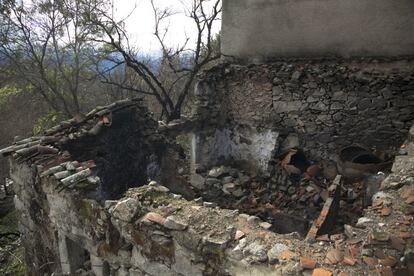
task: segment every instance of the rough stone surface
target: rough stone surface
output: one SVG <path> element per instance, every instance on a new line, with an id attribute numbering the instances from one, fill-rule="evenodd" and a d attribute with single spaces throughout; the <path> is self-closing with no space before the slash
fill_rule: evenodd
<path id="1" fill-rule="evenodd" d="M 131 198 L 127 198 L 127 199 L 118 202 L 115 206 L 112 212 L 112 216 L 119 219 L 124 221 L 129 222 L 135 217 L 140 208 L 139 202 L 136 200 Z"/>
<path id="2" fill-rule="evenodd" d="M 165 219 L 164 226 L 165 227 L 172 230 L 177 230 L 181 231 L 186 229 L 188 226 L 189 225 L 180 221 L 176 218 L 174 216 L 170 216 Z"/>
<path id="3" fill-rule="evenodd" d="M 100 108 L 87 115 L 83 122 L 68 121 L 47 132 L 49 136 L 28 138 L 0 151 L 2 155 L 10 156 L 11 170 L 16 195 L 14 201 L 18 214 L 29 275 L 48 275 L 54 272 L 105 275 L 307 275 L 338 275 L 341 271 L 353 275 L 371 275 L 377 269 L 399 270 L 404 275 L 411 275 L 413 263 L 412 245 L 413 239 L 414 190 L 412 180 L 412 134 L 405 143 L 406 147 L 396 159 L 393 172 L 384 179 L 384 190 L 374 192 L 371 206 L 362 211 L 364 218 L 354 225 L 350 219 L 345 233 L 331 233 L 331 229 L 339 232 L 342 227 L 329 227 L 325 235 L 316 231 L 312 243 L 303 238 L 312 219 L 318 231 L 333 216 L 332 207 L 358 206 L 360 185 L 343 189 L 344 197 L 334 201 L 336 190 L 329 180 L 318 178 L 319 166 L 304 159 L 320 161 L 331 156 L 337 148 L 347 144 L 364 143 L 393 150 L 406 136 L 412 115 L 412 72 L 406 72 L 388 63 L 372 67 L 371 62 L 298 62 L 280 62 L 272 65 L 232 66 L 218 66 L 208 72 L 204 84 L 198 84 L 196 117 L 199 124 L 193 134 L 193 169 L 202 175 L 197 185 L 190 186 L 177 156 L 175 148 L 158 130 L 142 108 L 131 100 Z M 396 70 L 378 70 L 385 64 Z M 290 163 L 295 158 L 303 160 L 294 165 Z M 316 263 L 323 266 L 310 271 Z M 301 209 L 300 216 L 294 213 Z"/>
<path id="4" fill-rule="evenodd" d="M 401 60 L 392 61 L 332 60 L 311 63 L 304 61 L 279 62 L 247 66 L 223 64 L 215 67 L 203 75 L 197 87 L 197 108 L 194 112 L 193 117 L 205 122 L 202 129 L 197 131 L 193 142 L 194 162 L 209 167 L 220 164 L 220 160 L 242 160 L 251 168 L 258 167 L 262 170 L 267 168 L 266 164 L 271 158 L 272 153 L 280 154 L 288 147 L 300 147 L 310 159 L 334 160 L 338 149 L 353 144 L 359 144 L 368 148 L 375 147 L 377 151 L 386 151 L 395 152 L 403 142 L 412 123 L 414 103 L 412 96 L 414 92 L 411 88 L 414 84 L 413 61 Z M 293 83 L 292 77 L 296 80 L 297 72 L 301 72 L 301 77 Z M 309 103 L 310 96 L 316 100 Z M 265 145 L 258 149 L 255 145 Z"/>

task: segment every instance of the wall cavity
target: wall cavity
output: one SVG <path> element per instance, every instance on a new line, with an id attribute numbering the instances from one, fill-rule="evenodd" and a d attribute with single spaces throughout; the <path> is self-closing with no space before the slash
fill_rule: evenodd
<path id="1" fill-rule="evenodd" d="M 279 132 L 268 130 L 259 131 L 248 127 L 241 127 L 216 129 L 211 136 L 206 135 L 202 132 L 193 134 L 192 151 L 194 156 L 193 159 L 195 163 L 207 165 L 209 167 L 235 162 L 241 167 L 248 171 L 265 172 L 272 157 L 272 153 L 277 145 Z"/>

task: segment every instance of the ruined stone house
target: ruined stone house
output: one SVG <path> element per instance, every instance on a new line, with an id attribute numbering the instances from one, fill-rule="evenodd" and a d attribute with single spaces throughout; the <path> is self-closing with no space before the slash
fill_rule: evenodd
<path id="1" fill-rule="evenodd" d="M 408 275 L 414 273 L 413 223 L 414 205 L 414 47 L 414 2 L 407 0 L 355 0 L 349 1 L 327 0 L 223 0 L 222 52 L 225 56 L 223 62 L 203 73 L 195 88 L 196 103 L 191 117 L 164 125 L 154 121 L 140 100 L 126 100 L 93 110 L 82 120 L 69 120 L 47 131 L 44 135 L 17 141 L 0 153 L 9 157 L 25 257 L 30 275 L 243 275 Z M 173 138 L 177 133 L 189 136 L 192 151 L 185 156 Z"/>

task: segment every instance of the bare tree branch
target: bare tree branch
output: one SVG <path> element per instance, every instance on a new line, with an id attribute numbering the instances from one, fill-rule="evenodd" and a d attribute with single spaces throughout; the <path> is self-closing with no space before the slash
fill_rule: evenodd
<path id="1" fill-rule="evenodd" d="M 148 0 L 151 5 L 154 17 L 154 33 L 162 52 L 162 59 L 158 73 L 152 70 L 148 65 L 138 59 L 138 55 L 131 46 L 124 25 L 125 19 L 118 21 L 113 18 L 113 14 L 109 9 L 99 8 L 99 15 L 89 19 L 89 24 L 103 32 L 105 38 L 98 38 L 95 42 L 110 48 L 122 57 L 122 62 L 134 72 L 143 82 L 145 89 L 121 81 L 117 87 L 146 95 L 151 95 L 155 97 L 167 120 L 179 118 L 184 104 L 192 90 L 196 76 L 206 65 L 220 57 L 214 50 L 212 46 L 214 23 L 218 20 L 221 13 L 221 0 L 192 0 L 190 6 L 182 1 L 186 13 L 192 20 L 197 31 L 194 48 L 188 46 L 191 40 L 188 36 L 180 46 L 170 47 L 166 44 L 166 39 L 170 31 L 169 24 L 176 12 L 169 8 L 159 8 L 154 0 Z M 109 78 L 107 73 L 103 76 L 103 82 L 115 85 L 114 80 Z M 191 56 L 191 64 L 183 60 L 187 56 Z"/>

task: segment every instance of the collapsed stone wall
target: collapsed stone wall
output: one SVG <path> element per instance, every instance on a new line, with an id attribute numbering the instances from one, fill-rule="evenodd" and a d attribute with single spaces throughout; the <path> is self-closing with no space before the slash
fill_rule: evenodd
<path id="1" fill-rule="evenodd" d="M 163 275 L 179 276 L 210 275 L 309 275 L 310 270 L 317 275 L 334 275 L 331 271 L 346 273 L 345 275 L 365 275 L 376 271 L 380 275 L 392 275 L 383 273 L 394 272 L 398 275 L 411 275 L 414 267 L 412 244 L 414 204 L 413 171 L 414 128 L 412 128 L 403 154 L 394 165 L 393 172 L 383 183 L 383 190 L 374 196 L 374 207 L 367 210 L 364 217 L 358 223 L 358 227 L 347 226 L 345 233 L 319 236 L 316 243 L 314 239 L 304 240 L 295 233 L 281 235 L 270 231 L 270 224 L 236 210 L 221 209 L 211 202 L 204 202 L 199 199 L 188 201 L 154 181 L 138 188 L 130 188 L 121 199 L 101 202 L 85 194 L 83 185 L 76 185 L 71 189 L 58 190 L 61 182 L 51 170 L 40 172 L 38 166 L 12 158 L 11 165 L 17 195 L 15 203 L 20 216 L 19 220 L 26 247 L 33 256 L 29 265 L 29 275 L 58 275 L 62 273 L 73 275 L 119 276 L 124 275 L 148 276 Z M 382 205 L 390 209 L 385 222 Z M 403 210 L 400 195 L 404 200 L 411 198 Z M 330 211 L 326 210 L 325 219 Z"/>
<path id="2" fill-rule="evenodd" d="M 208 71 L 201 79 L 196 88 L 197 106 L 193 117 L 203 122 L 198 130 L 194 132 L 193 143 L 194 162 L 208 167 L 230 160 L 246 161 L 248 167 L 266 171 L 267 165 L 271 158 L 289 148 L 296 147 L 303 149 L 306 155 L 313 160 L 332 159 L 340 148 L 353 144 L 359 144 L 370 149 L 393 152 L 397 149 L 404 139 L 414 118 L 414 64 L 412 60 L 295 60 L 281 61 L 269 64 L 246 65 L 223 64 Z"/>
<path id="3" fill-rule="evenodd" d="M 393 173 L 384 181 L 385 189 L 400 189 L 389 193 L 396 201 L 391 203 L 383 190 L 374 195 L 374 205 L 357 224 L 358 228 L 346 224 L 345 233 L 333 234 L 325 230 L 332 222 L 340 205 L 338 193 L 342 188 L 341 175 L 333 183 L 329 183 L 327 199 L 305 240 L 295 230 L 272 232 L 276 226 L 297 223 L 286 219 L 285 214 L 270 203 L 260 207 L 277 218 L 271 224 L 254 215 L 249 215 L 237 210 L 222 209 L 214 202 L 205 201 L 201 198 L 188 200 L 183 197 L 185 191 L 192 191 L 179 176 L 177 151 L 164 136 L 159 133 L 139 102 L 125 101 L 96 109 L 80 121 L 70 120 L 46 132 L 45 136 L 28 138 L 0 151 L 4 155 L 10 156 L 11 172 L 16 194 L 15 201 L 29 275 L 55 275 L 60 273 L 74 275 L 122 276 L 189 275 L 308 275 L 309 270 L 326 275 L 333 275 L 331 271 L 345 271 L 351 275 L 360 275 L 377 271 L 384 273 L 391 270 L 407 275 L 413 271 L 412 231 L 414 195 L 412 162 L 414 137 L 412 128 L 401 155 L 394 164 Z M 135 153 L 148 150 L 148 157 L 144 158 L 139 154 L 124 164 L 126 174 L 130 177 L 128 165 L 136 169 L 136 175 L 161 175 L 158 182 L 152 181 L 147 185 L 138 184 L 133 188 L 107 180 L 104 169 L 117 174 L 98 159 L 103 157 L 110 165 L 115 152 L 125 154 L 122 143 L 114 145 L 105 144 L 130 134 L 122 127 L 124 121 L 131 126 L 131 134 L 139 129 L 139 141 L 128 143 L 128 149 Z M 106 184 L 124 186 L 117 190 L 116 200 L 106 198 L 101 186 Z M 151 158 L 160 149 L 165 149 L 161 154 L 162 160 Z M 386 223 L 380 224 L 383 214 L 389 217 Z M 212 170 L 216 177 L 221 177 L 221 170 Z M 407 205 L 402 208 L 399 192 Z M 269 194 L 268 189 L 261 190 L 259 194 Z M 232 180 L 223 175 L 223 183 Z M 231 186 L 227 185 L 227 194 L 232 193 Z M 240 179 L 247 177 L 236 172 Z M 116 155 L 114 161 L 123 162 Z M 143 143 L 149 148 L 139 148 Z"/>
<path id="4" fill-rule="evenodd" d="M 160 181 L 169 180 L 166 185 L 173 191 L 178 191 L 190 199 L 192 190 L 186 187 L 180 178 L 169 177 L 176 172 L 179 159 L 178 147 L 158 132 L 158 124 L 154 122 L 141 100 L 125 100 L 102 107 L 98 107 L 80 119 L 70 119 L 46 131 L 43 136 L 37 136 L 18 141 L 9 147 L 0 150 L 0 155 L 10 156 L 11 170 L 10 175 L 14 183 L 15 196 L 14 201 L 19 218 L 19 229 L 22 234 L 22 242 L 29 274 L 34 275 L 61 270 L 72 272 L 59 252 L 62 247 L 77 250 L 71 258 L 83 255 L 76 233 L 81 232 L 90 239 L 84 243 L 97 241 L 103 238 L 88 228 L 85 216 L 90 215 L 95 216 L 92 207 L 85 206 L 83 199 L 93 201 L 97 206 L 108 200 L 121 198 L 129 188 L 145 185 L 150 179 Z M 70 209 L 75 209 L 77 221 L 70 221 L 68 215 Z M 56 212 L 61 214 L 60 220 L 53 219 Z M 65 201 L 65 196 L 72 199 L 69 202 Z M 61 242 L 69 239 L 68 244 Z M 58 233 L 65 232 L 63 237 Z M 164 164 L 173 164 L 168 167 Z"/>

